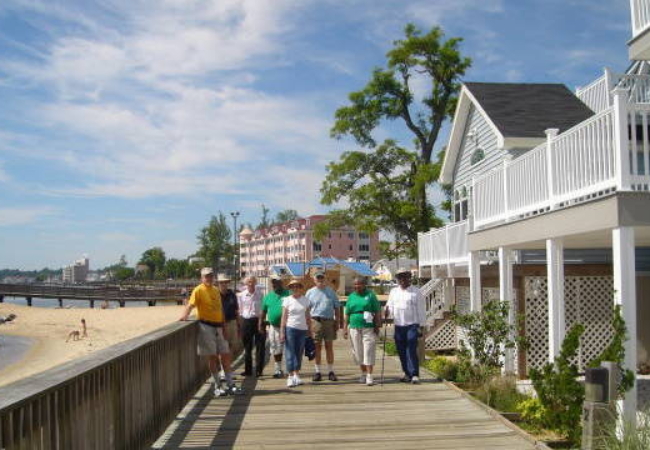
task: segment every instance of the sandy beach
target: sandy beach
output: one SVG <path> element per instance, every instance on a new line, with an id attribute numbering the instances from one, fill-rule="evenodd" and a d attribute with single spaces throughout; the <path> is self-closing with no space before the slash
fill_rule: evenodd
<path id="1" fill-rule="evenodd" d="M 164 306 L 133 308 L 119 308 L 106 310 L 96 309 L 55 309 L 30 307 L 4 303 L 0 307 L 0 315 L 17 314 L 17 319 L 9 324 L 0 325 L 0 335 L 21 336 L 31 338 L 36 342 L 26 353 L 23 358 L 0 371 L 0 385 L 5 385 L 17 380 L 95 351 L 152 331 L 178 319 L 182 310 L 182 306 Z M 70 331 L 81 329 L 81 318 L 86 320 L 89 337 L 76 341 L 65 342 Z"/>

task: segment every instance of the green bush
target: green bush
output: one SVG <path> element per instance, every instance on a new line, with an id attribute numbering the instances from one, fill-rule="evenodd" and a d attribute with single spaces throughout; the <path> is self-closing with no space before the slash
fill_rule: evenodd
<path id="1" fill-rule="evenodd" d="M 439 377 L 446 380 L 451 381 L 456 381 L 457 376 L 458 372 L 458 363 L 448 358 L 442 357 L 436 357 L 432 359 L 424 362 L 424 366 L 435 374 Z"/>
<path id="2" fill-rule="evenodd" d="M 502 376 L 498 375 L 488 378 L 476 391 L 476 397 L 487 405 L 501 412 L 513 412 L 517 411 L 518 405 L 529 398 L 527 396 L 518 392 L 516 386 L 516 378 L 512 376 Z"/>
<path id="3" fill-rule="evenodd" d="M 516 411 L 520 413 L 523 420 L 534 430 L 540 430 L 543 428 L 544 424 L 545 411 L 543 406 L 538 397 L 529 397 L 519 402 L 516 406 Z"/>

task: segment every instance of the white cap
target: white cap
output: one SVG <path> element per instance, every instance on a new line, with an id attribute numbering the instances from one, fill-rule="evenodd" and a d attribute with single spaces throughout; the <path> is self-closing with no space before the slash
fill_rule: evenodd
<path id="1" fill-rule="evenodd" d="M 213 274 L 213 269 L 209 267 L 203 267 L 200 272 L 202 276 L 210 275 Z"/>
<path id="2" fill-rule="evenodd" d="M 405 267 L 401 267 L 399 268 L 398 268 L 395 274 L 398 275 L 403 274 L 407 274 L 411 275 L 411 270 Z"/>

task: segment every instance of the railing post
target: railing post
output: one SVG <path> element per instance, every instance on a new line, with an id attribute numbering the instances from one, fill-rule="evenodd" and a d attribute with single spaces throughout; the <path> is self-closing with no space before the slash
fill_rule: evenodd
<path id="1" fill-rule="evenodd" d="M 452 271 L 453 272 L 452 264 L 450 262 L 450 254 L 451 256 L 450 248 L 449 229 L 449 225 L 446 225 L 445 228 L 446 253 L 447 271 L 447 276 L 451 278 L 452 277 L 453 277 Z"/>
<path id="2" fill-rule="evenodd" d="M 475 197 L 475 191 L 476 179 L 474 175 L 472 178 L 470 195 L 469 196 L 469 201 L 468 228 L 468 232 L 474 231 L 474 220 L 476 214 Z"/>
<path id="3" fill-rule="evenodd" d="M 546 158 L 547 179 L 548 189 L 548 194 L 550 209 L 554 209 L 556 205 L 555 204 L 554 186 L 555 180 L 555 166 L 553 162 L 553 154 L 552 149 L 553 141 L 557 136 L 560 130 L 556 128 L 545 129 L 545 133 L 547 137 Z"/>
<path id="4" fill-rule="evenodd" d="M 506 222 L 509 217 L 508 210 L 509 212 L 509 206 L 508 183 L 508 161 L 504 159 L 503 164 L 503 187 L 504 193 L 503 191 L 504 199 L 504 215 Z"/>
<path id="5" fill-rule="evenodd" d="M 611 69 L 609 67 L 605 67 L 604 70 L 605 89 L 606 93 L 607 106 L 611 106 L 612 104 L 612 97 L 610 92 L 614 87 L 614 83 Z"/>
<path id="6" fill-rule="evenodd" d="M 617 190 L 630 190 L 631 185 L 630 180 L 629 132 L 628 129 L 628 111 L 627 90 L 620 88 L 616 88 L 612 91 L 614 103 L 614 148 L 615 170 L 616 186 Z M 632 130 L 632 138 L 635 138 L 634 134 L 636 130 Z"/>

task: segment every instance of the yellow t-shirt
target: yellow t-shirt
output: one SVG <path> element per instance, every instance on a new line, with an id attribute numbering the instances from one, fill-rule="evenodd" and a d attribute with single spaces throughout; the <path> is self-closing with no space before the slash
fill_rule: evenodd
<path id="1" fill-rule="evenodd" d="M 192 305 L 196 308 L 196 314 L 198 319 L 213 322 L 223 322 L 224 320 L 223 310 L 221 300 L 221 296 L 219 290 L 213 286 L 208 286 L 202 283 L 193 290 L 189 302 Z"/>

